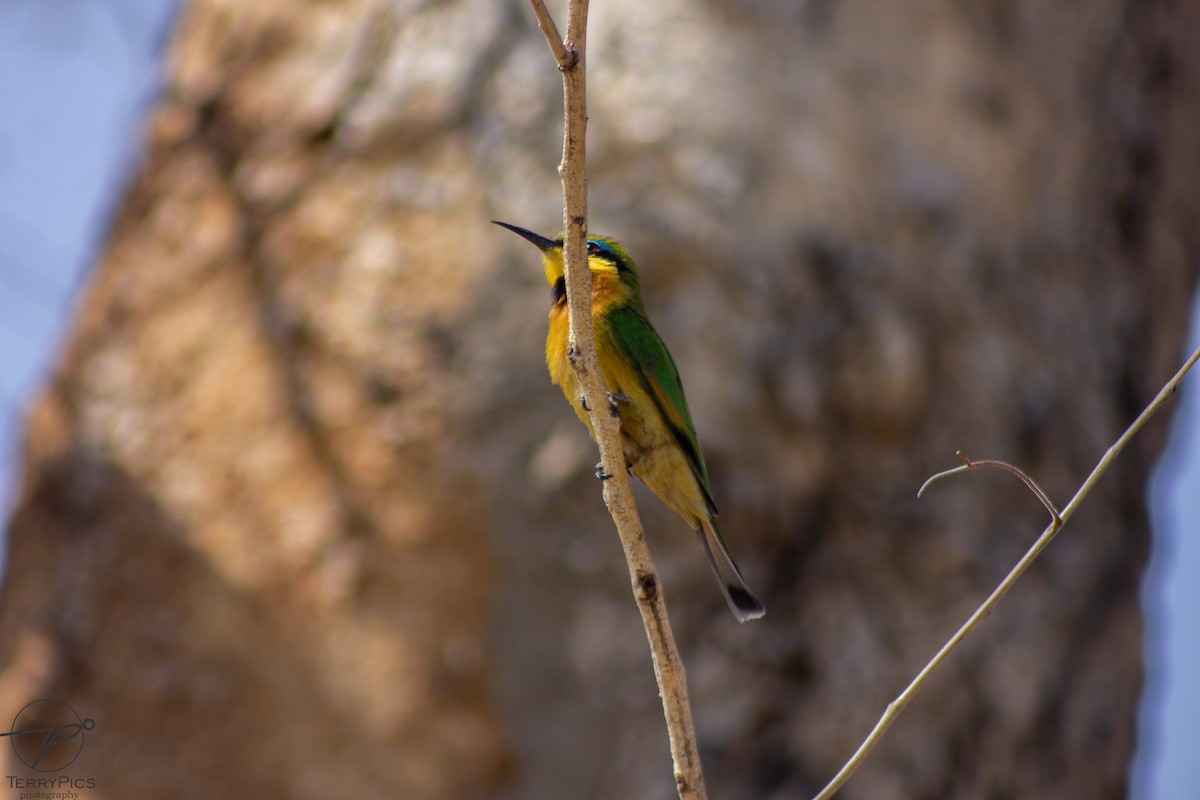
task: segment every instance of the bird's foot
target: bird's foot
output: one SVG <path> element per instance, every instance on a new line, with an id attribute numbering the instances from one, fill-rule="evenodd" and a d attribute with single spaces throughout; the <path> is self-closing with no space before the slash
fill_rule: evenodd
<path id="1" fill-rule="evenodd" d="M 604 471 L 602 462 L 598 462 L 595 466 L 595 473 L 596 477 L 603 481 L 612 478 L 612 474 Z M 626 460 L 625 465 L 627 472 L 631 474 L 630 470 L 632 465 L 630 461 Z"/>
<path id="2" fill-rule="evenodd" d="M 615 417 L 619 417 L 619 408 L 618 403 L 621 402 L 629 403 L 629 398 L 625 395 L 618 392 L 607 392 L 610 413 Z"/>

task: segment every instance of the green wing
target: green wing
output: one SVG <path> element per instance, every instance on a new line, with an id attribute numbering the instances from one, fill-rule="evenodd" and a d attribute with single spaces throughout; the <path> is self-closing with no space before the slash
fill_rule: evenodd
<path id="1" fill-rule="evenodd" d="M 714 517 L 717 512 L 712 497 L 705 465 L 695 433 L 683 388 L 676 366 L 667 348 L 649 322 L 641 313 L 628 306 L 610 311 L 609 319 L 614 340 L 633 365 L 643 387 L 654 402 L 664 422 L 683 453 L 704 494 L 708 506 Z"/>

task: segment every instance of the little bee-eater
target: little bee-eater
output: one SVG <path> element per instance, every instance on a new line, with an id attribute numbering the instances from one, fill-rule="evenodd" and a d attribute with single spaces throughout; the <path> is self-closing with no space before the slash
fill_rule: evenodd
<path id="1" fill-rule="evenodd" d="M 619 413 L 624 456 L 629 470 L 695 530 L 731 611 L 740 622 L 761 617 L 766 609 L 747 587 L 715 523 L 717 514 L 706 470 L 678 372 L 669 351 L 647 319 L 634 262 L 618 241 L 594 235 L 587 240 L 586 251 L 592 282 L 592 318 L 602 379 Z M 552 288 L 546 358 L 552 382 L 561 387 L 570 405 L 595 439 L 580 383 L 568 359 L 568 324 L 562 236 L 551 239 L 507 223 L 494 222 L 533 243 L 542 254 L 546 278 Z"/>

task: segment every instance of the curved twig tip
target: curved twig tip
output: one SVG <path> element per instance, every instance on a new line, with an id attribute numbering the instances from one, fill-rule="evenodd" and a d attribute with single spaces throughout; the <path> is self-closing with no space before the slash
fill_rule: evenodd
<path id="1" fill-rule="evenodd" d="M 972 464 L 968 463 L 963 466 L 958 467 L 935 474 L 926 480 L 919 489 L 916 497 L 921 498 L 925 490 L 933 483 L 951 475 L 967 471 L 972 468 Z"/>
<path id="2" fill-rule="evenodd" d="M 980 467 L 993 467 L 1009 472 L 1019 478 L 1043 505 L 1052 518 L 1054 525 L 1061 526 L 1063 522 L 1060 513 L 1048 496 L 1034 480 L 1025 472 L 1016 466 L 1004 461 L 989 459 L 985 460 L 973 461 L 960 449 L 954 454 L 964 462 L 963 466 L 935 474 L 928 479 L 919 489 L 917 495 L 919 499 L 927 487 L 934 482 L 948 476 Z"/>

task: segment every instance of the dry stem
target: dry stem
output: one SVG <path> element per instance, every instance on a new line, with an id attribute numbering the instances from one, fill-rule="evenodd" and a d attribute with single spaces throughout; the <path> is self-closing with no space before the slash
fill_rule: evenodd
<path id="1" fill-rule="evenodd" d="M 901 694 L 889 704 L 880 720 L 852 757 L 814 800 L 829 800 L 858 768 L 875 745 L 930 676 L 962 641 L 993 609 L 1076 511 L 1123 448 L 1177 388 L 1180 382 L 1200 357 L 1199 347 L 1160 391 L 1156 397 L 1106 452 L 1062 512 L 1055 512 L 1053 505 L 1024 473 L 1011 467 L 1047 506 L 1054 519 L 1005 578 L 962 626 L 944 645 Z M 943 473 L 935 478 L 984 465 L 997 466 L 1008 469 L 1012 466 L 1001 462 L 973 462 L 964 458 L 965 466 Z"/>
<path id="2" fill-rule="evenodd" d="M 1061 527 L 1062 519 L 1059 512 L 1042 488 L 1024 471 L 1010 463 L 998 460 L 971 460 L 959 449 L 955 455 L 965 462 L 963 466 L 941 472 L 930 477 L 920 488 L 917 493 L 917 498 L 921 497 L 926 489 L 933 483 L 946 477 L 981 467 L 993 467 L 1005 470 L 1017 476 L 1041 502 L 1051 516 L 1052 520 Z"/>
<path id="3" fill-rule="evenodd" d="M 664 598 L 638 516 L 622 448 L 618 413 L 612 409 L 602 382 L 596 353 L 591 308 L 591 281 L 584 250 L 586 238 L 585 103 L 585 47 L 588 0 L 568 0 L 568 19 L 565 41 L 558 41 L 557 29 L 542 0 L 530 0 L 564 78 L 564 127 L 563 156 L 559 169 L 563 184 L 565 241 L 564 252 L 570 332 L 569 356 L 587 401 L 604 472 L 612 477 L 604 481 L 603 497 L 616 526 L 626 556 L 636 600 L 650 644 L 654 669 L 664 708 L 678 793 L 682 800 L 704 800 L 706 796 L 682 662 L 672 636 Z"/>

